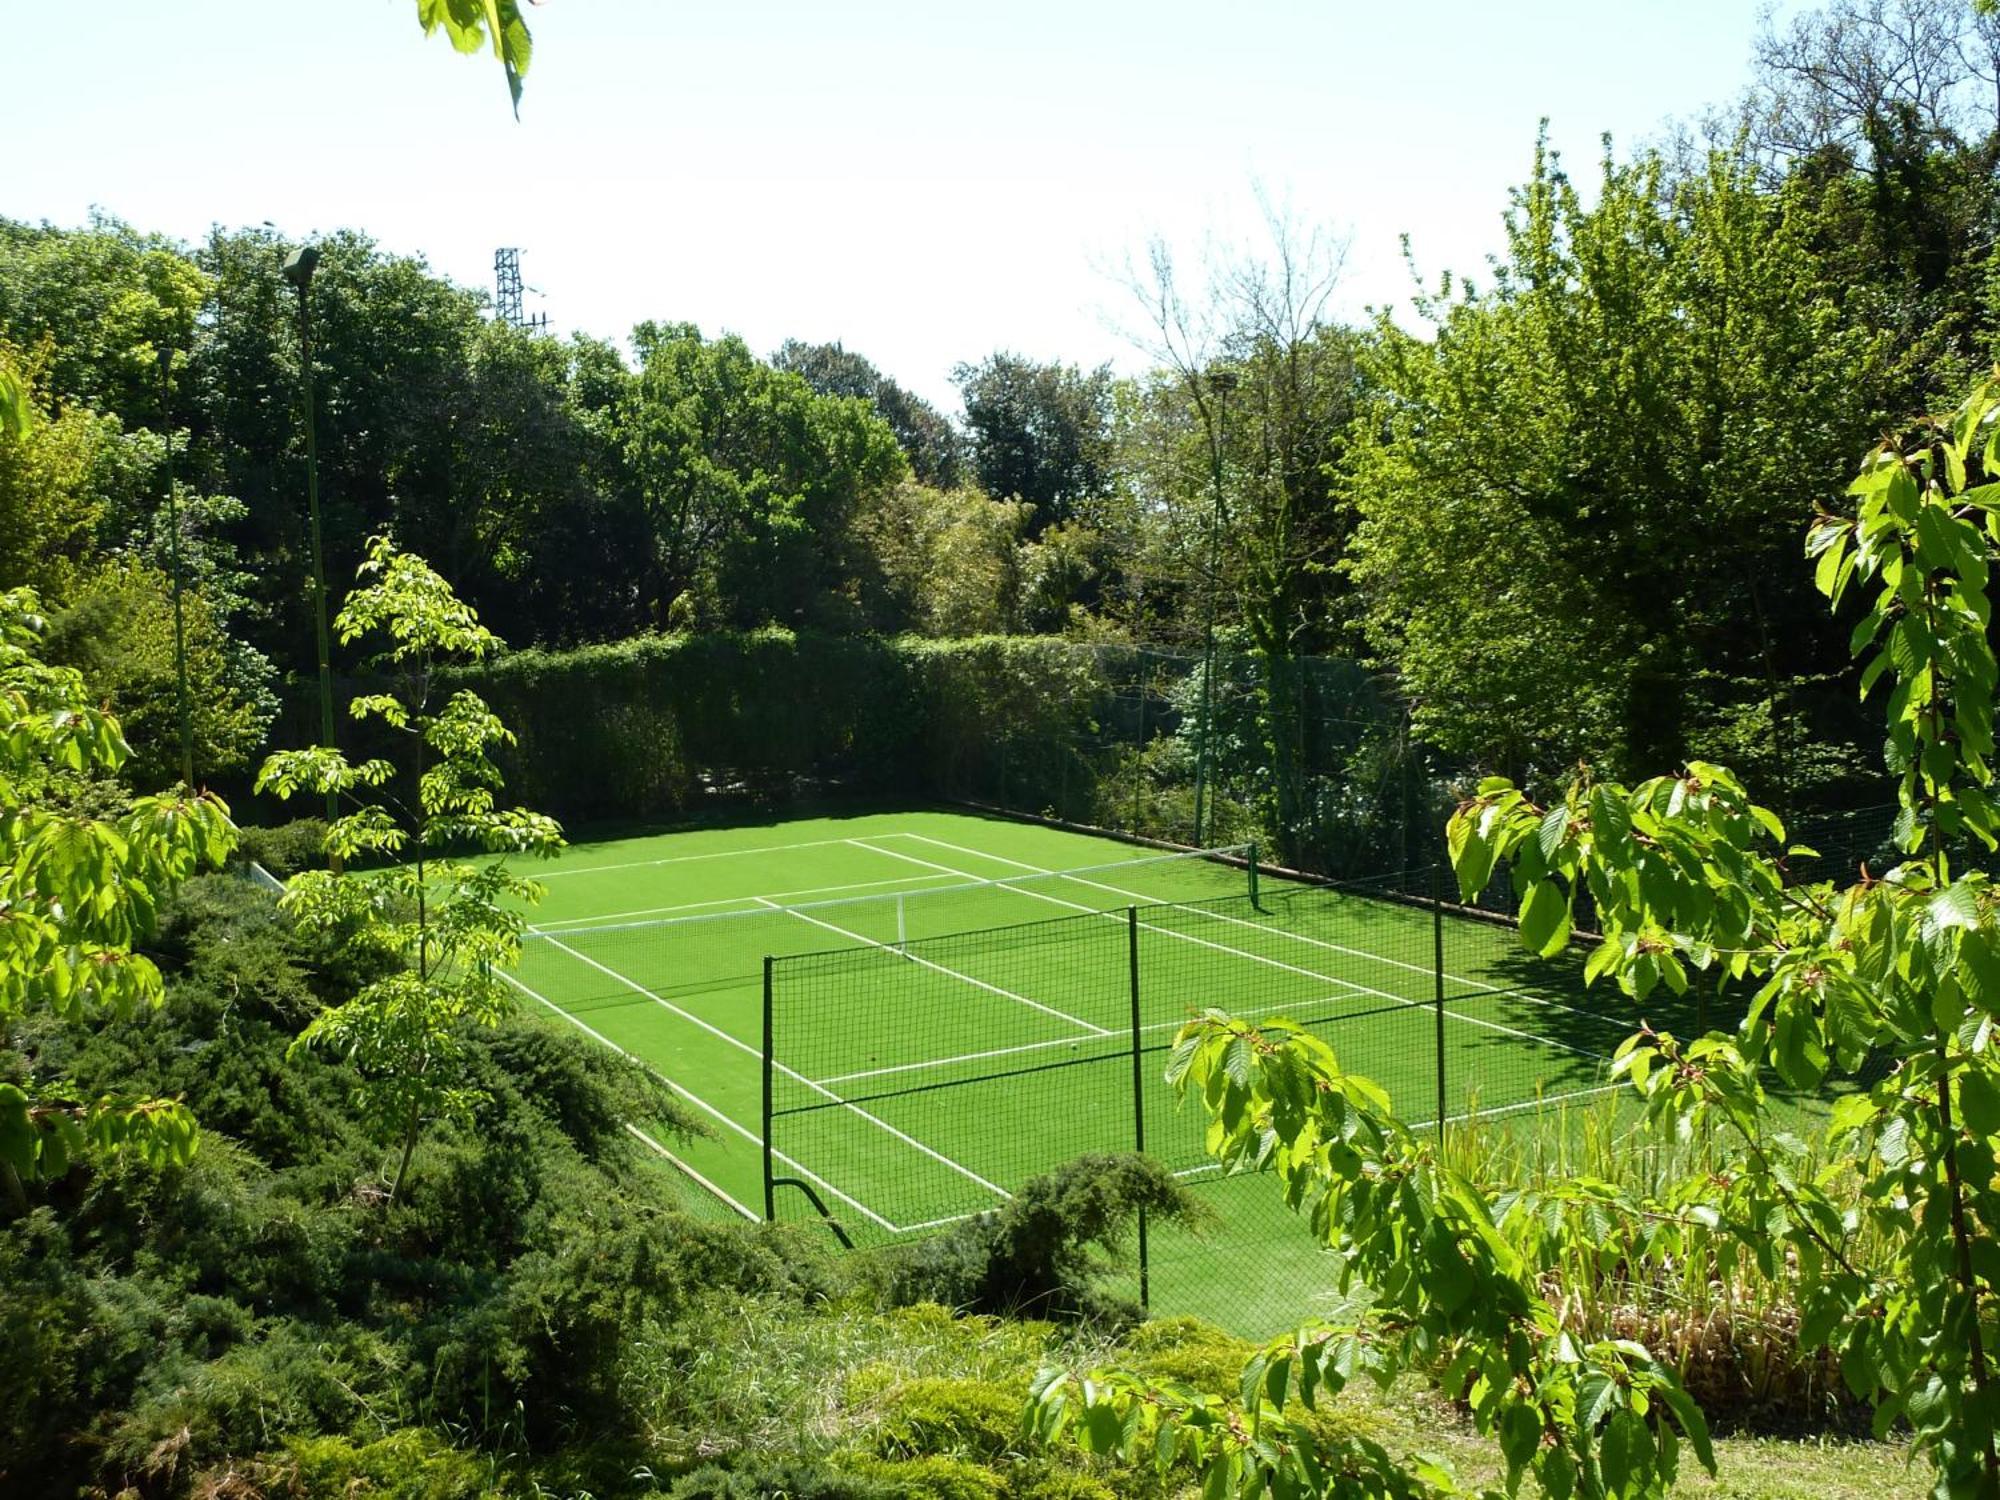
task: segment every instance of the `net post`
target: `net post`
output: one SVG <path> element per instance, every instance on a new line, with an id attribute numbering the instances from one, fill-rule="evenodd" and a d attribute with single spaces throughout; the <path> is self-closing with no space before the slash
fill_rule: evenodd
<path id="1" fill-rule="evenodd" d="M 906 904 L 904 892 L 897 892 L 896 897 L 897 941 L 898 952 L 907 955 L 908 943 L 906 925 Z"/>
<path id="2" fill-rule="evenodd" d="M 775 1192 L 772 1137 L 774 1066 L 773 995 L 774 958 L 767 954 L 763 959 L 762 980 L 762 1082 L 761 1115 L 762 1168 L 765 1215 L 766 1222 L 775 1222 Z"/>
<path id="3" fill-rule="evenodd" d="M 1433 921 L 1434 1043 L 1436 1070 L 1436 1126 L 1438 1138 L 1442 1141 L 1447 1113 L 1448 1090 L 1445 1039 L 1445 991 L 1443 905 L 1439 864 L 1434 860 L 1430 868 L 1430 892 Z"/>
<path id="4" fill-rule="evenodd" d="M 1246 853 L 1249 901 L 1252 909 L 1262 911 L 1259 884 L 1259 846 L 1255 840 L 1248 842 Z"/>
<path id="5" fill-rule="evenodd" d="M 1126 913 L 1130 1010 L 1130 1041 L 1135 1151 L 1143 1155 L 1146 1149 L 1144 1108 L 1138 911 L 1136 906 L 1127 906 Z M 1137 1216 L 1140 1306 L 1143 1312 L 1150 1312 L 1148 1225 L 1146 1211 L 1141 1206 Z"/>

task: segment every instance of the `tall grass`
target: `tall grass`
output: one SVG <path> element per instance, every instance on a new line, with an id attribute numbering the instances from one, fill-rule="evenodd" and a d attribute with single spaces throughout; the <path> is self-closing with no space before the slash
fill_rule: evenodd
<path id="1" fill-rule="evenodd" d="M 1543 1288 L 1568 1330 L 1579 1339 L 1633 1338 L 1676 1367 L 1689 1390 L 1719 1427 L 1788 1431 L 1864 1426 L 1864 1411 L 1843 1385 L 1834 1356 L 1800 1348 L 1801 1269 L 1793 1258 L 1780 1258 L 1767 1271 L 1735 1236 L 1686 1221 L 1670 1209 L 1678 1183 L 1727 1169 L 1727 1157 L 1713 1133 L 1698 1130 L 1684 1137 L 1649 1129 L 1631 1096 L 1614 1092 L 1585 1101 L 1557 1101 L 1540 1109 L 1471 1117 L 1447 1130 L 1441 1150 L 1449 1167 L 1500 1197 L 1503 1211 L 1583 1214 L 1590 1244 L 1553 1236 L 1544 1250 Z M 1643 1211 L 1630 1213 L 1557 1200 L 1550 1195 L 1579 1182 L 1603 1183 Z M 1834 1182 L 1854 1189 L 1855 1175 L 1809 1151 L 1801 1169 L 1815 1175 L 1830 1168 Z M 1876 1247 L 1864 1240 L 1849 1247 L 1851 1257 L 1866 1266 Z"/>

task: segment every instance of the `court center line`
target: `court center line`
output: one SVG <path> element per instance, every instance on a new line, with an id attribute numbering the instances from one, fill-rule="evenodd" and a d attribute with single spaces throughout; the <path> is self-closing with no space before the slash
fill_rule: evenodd
<path id="1" fill-rule="evenodd" d="M 1370 995 L 1405 1007 L 1428 1008 L 1432 1002 L 1411 999 L 1345 979 L 1141 920 L 1142 929 L 1330 984 L 1346 985 L 1356 993 Z M 897 834 L 956 852 L 1010 864 L 1038 875 L 1059 876 L 1148 905 L 1159 904 L 1212 917 L 1199 906 L 1157 900 L 1137 892 L 996 855 L 990 855 L 918 834 Z M 1483 1018 L 1447 1011 L 1447 1018 L 1602 1061 L 1609 1061 L 1605 1054 Z M 1009 885 L 1002 881 L 999 888 L 1069 908 L 1118 920 L 1119 912 L 1108 912 L 1022 885 Z M 948 873 L 966 875 L 963 871 L 899 853 L 895 856 Z M 1224 918 L 1258 930 L 1266 930 L 1259 924 Z"/>
<path id="2" fill-rule="evenodd" d="M 941 874 L 907 876 L 886 880 L 845 884 L 726 898 L 559 920 L 535 927 L 538 932 L 569 932 L 588 931 L 594 926 L 633 917 L 705 910 L 739 903 L 780 902 L 793 898 L 839 891 L 873 889 L 893 885 L 909 885 L 914 882 L 944 879 Z M 746 906 L 745 910 L 756 910 L 756 906 Z"/>
<path id="3" fill-rule="evenodd" d="M 795 908 L 786 908 L 760 897 L 756 898 L 774 910 L 781 910 L 835 934 L 867 946 L 897 953 L 901 957 L 931 970 L 1031 1008 L 1098 1036 L 1110 1036 L 1117 1033 L 1060 1010 L 920 956 L 898 949 Z"/>
<path id="4" fill-rule="evenodd" d="M 1004 1199 L 1012 1195 L 975 1172 L 856 1105 L 843 1100 L 786 1065 L 773 1062 L 774 1069 L 840 1105 L 855 1115 Z M 546 936 L 544 941 L 716 1036 L 762 1061 L 762 1052 L 719 1028 L 667 1001 L 623 974 L 572 948 L 553 936 Z"/>
<path id="5" fill-rule="evenodd" d="M 498 976 L 613 1052 L 655 1072 L 660 1071 L 611 1040 L 569 1011 L 549 999 L 510 972 L 496 969 Z M 812 1180 L 886 1230 L 899 1233 L 907 1232 L 783 1153 L 774 1150 L 773 1155 L 795 1171 Z M 667 1080 L 675 1093 L 762 1149 L 763 1140 L 730 1116 L 672 1080 Z"/>

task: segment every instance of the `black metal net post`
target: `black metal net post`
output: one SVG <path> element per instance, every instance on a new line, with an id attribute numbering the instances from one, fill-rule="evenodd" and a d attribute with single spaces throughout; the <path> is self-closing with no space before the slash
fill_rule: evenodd
<path id="1" fill-rule="evenodd" d="M 1143 1035 L 1139 943 L 1138 908 L 1134 906 L 1126 909 L 1130 1004 L 1130 1041 L 1132 1068 L 1132 1097 L 1135 1151 L 1142 1155 L 1146 1153 L 1145 1112 L 1145 1084 L 1142 1042 Z M 1143 1204 L 1137 1214 L 1137 1242 L 1140 1307 L 1150 1314 L 1150 1276 L 1148 1218 Z"/>

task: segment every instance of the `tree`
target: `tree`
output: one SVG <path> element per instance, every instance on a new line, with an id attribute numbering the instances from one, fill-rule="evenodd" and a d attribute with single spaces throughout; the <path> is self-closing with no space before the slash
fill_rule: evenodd
<path id="1" fill-rule="evenodd" d="M 1657 158 L 1604 164 L 1596 203 L 1587 208 L 1557 163 L 1542 149 L 1508 219 L 1508 252 L 1491 286 L 1425 300 L 1435 337 L 1418 339 L 1383 321 L 1362 363 L 1373 399 L 1344 475 L 1362 518 L 1346 563 L 1362 593 L 1368 641 L 1414 701 L 1417 732 L 1457 758 L 1531 780 L 1586 758 L 1616 773 L 1743 741 L 1740 725 L 1780 708 L 1780 732 L 1812 703 L 1810 680 L 1839 672 L 1840 646 L 1782 560 L 1797 515 L 1796 475 L 1839 472 L 1885 419 L 1869 393 L 1890 359 L 1886 338 L 1828 282 L 1792 204 L 1762 192 L 1746 165 L 1718 152 L 1699 175 L 1668 181 Z M 1507 538 L 1517 562 L 1497 579 L 1463 567 L 1462 559 Z M 1778 785 L 1791 750 L 1766 738 L 1751 771 Z M 1823 710 L 1842 738 L 1859 734 L 1836 704 Z"/>
<path id="2" fill-rule="evenodd" d="M 1038 537 L 1047 527 L 1086 518 L 1089 505 L 1112 492 L 1110 433 L 1112 379 L 1108 365 L 1087 373 L 1060 363 L 1043 364 L 1003 350 L 976 365 L 960 364 L 952 375 L 963 396 L 972 468 L 981 489 L 994 498 L 1025 500 L 1033 509 L 1029 537 Z"/>
<path id="3" fill-rule="evenodd" d="M 31 590 L 0 591 L 0 1041 L 37 1011 L 72 1025 L 106 1015 L 123 1021 L 162 1002 L 159 969 L 136 948 L 152 933 L 157 912 L 172 889 L 201 867 L 219 865 L 236 841 L 226 806 L 218 799 L 183 787 L 168 795 L 133 797 L 119 785 L 91 780 L 116 774 L 128 754 L 118 728 L 75 670 L 49 665 L 40 654 L 45 625 Z M 28 1048 L 26 1076 L 0 1080 L 0 1175 L 16 1207 L 26 1206 L 26 1184 L 61 1176 L 82 1151 L 130 1149 L 153 1162 L 186 1162 L 196 1149 L 196 1121 L 180 1102 L 111 1092 L 80 1100 Z"/>
<path id="4" fill-rule="evenodd" d="M 334 624 L 344 644 L 375 632 L 389 637 L 384 661 L 400 674 L 396 692 L 356 697 L 350 709 L 358 720 L 376 720 L 402 740 L 410 756 L 401 797 L 390 789 L 399 769 L 383 758 L 354 763 L 329 746 L 278 752 L 265 761 L 256 788 L 279 796 L 340 794 L 356 806 L 329 826 L 324 847 L 336 862 L 401 858 L 404 862 L 364 873 L 305 871 L 290 880 L 281 905 L 302 927 L 338 940 L 362 960 L 389 967 L 347 1001 L 324 1010 L 293 1043 L 293 1051 L 321 1047 L 340 1052 L 361 1071 L 361 1098 L 401 1150 L 387 1201 L 399 1194 L 425 1121 L 444 1115 L 467 1118 L 480 1098 L 468 1082 L 464 1027 L 496 1024 L 510 1001 L 501 970 L 517 962 L 525 920 L 518 907 L 539 900 L 541 887 L 510 872 L 503 857 L 480 865 L 454 856 L 463 849 L 551 856 L 563 846 L 559 826 L 543 814 L 495 805 L 501 776 L 489 755 L 513 738 L 477 694 L 462 689 L 441 703 L 433 702 L 434 670 L 448 659 L 481 660 L 500 644 L 426 562 L 377 537 Z"/>
<path id="5" fill-rule="evenodd" d="M 901 478 L 906 469 L 892 432 L 861 400 L 817 395 L 801 377 L 771 369 L 733 335 L 708 342 L 693 326 L 644 323 L 634 333 L 642 367 L 629 383 L 613 419 L 628 483 L 645 517 L 649 543 L 644 584 L 646 610 L 658 627 L 698 622 L 738 625 L 819 623 L 827 615 L 849 571 L 850 526 L 862 500 Z"/>
<path id="6" fill-rule="evenodd" d="M 819 394 L 867 399 L 895 434 L 916 480 L 944 491 L 958 487 L 962 476 L 962 442 L 949 420 L 923 399 L 901 387 L 860 354 L 845 349 L 840 343 L 810 344 L 788 339 L 770 360 L 775 368 L 799 375 Z"/>
<path id="7" fill-rule="evenodd" d="M 118 719 L 132 752 L 122 770 L 133 785 L 150 790 L 179 780 L 178 706 L 170 577 L 154 566 L 128 559 L 105 564 L 76 587 L 63 610 L 52 616 L 47 645 L 52 658 L 78 668 Z M 278 706 L 268 687 L 269 665 L 253 658 L 230 639 L 204 593 L 191 589 L 185 597 L 186 653 L 195 763 L 205 776 L 230 777 L 249 768 Z"/>
<path id="8" fill-rule="evenodd" d="M 1343 268 L 1344 247 L 1320 234 L 1302 233 L 1273 211 L 1268 256 L 1241 256 L 1215 270 L 1206 289 L 1188 298 L 1166 245 L 1154 242 L 1146 271 L 1128 274 L 1129 288 L 1147 323 L 1138 340 L 1155 366 L 1125 433 L 1142 515 L 1153 517 L 1156 538 L 1135 566 L 1183 580 L 1183 628 L 1200 616 L 1205 648 L 1212 643 L 1211 621 L 1240 636 L 1259 661 L 1256 683 L 1262 711 L 1257 735 L 1280 853 L 1298 859 L 1305 818 L 1304 766 L 1319 759 L 1319 718 L 1296 658 L 1348 647 L 1354 634 L 1342 562 L 1353 527 L 1355 506 L 1335 479 L 1356 410 L 1358 339 L 1328 311 Z"/>

